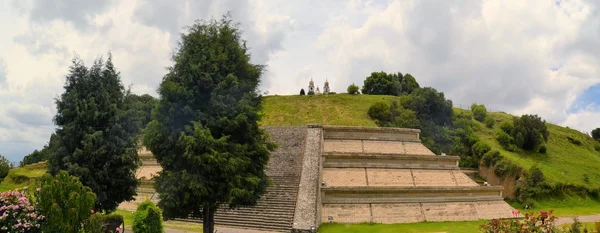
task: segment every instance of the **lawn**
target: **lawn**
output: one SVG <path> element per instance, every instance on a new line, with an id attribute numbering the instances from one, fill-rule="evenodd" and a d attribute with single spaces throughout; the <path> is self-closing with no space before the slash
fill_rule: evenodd
<path id="1" fill-rule="evenodd" d="M 364 232 L 375 233 L 396 233 L 400 232 L 405 233 L 426 233 L 430 232 L 465 233 L 479 232 L 479 226 L 485 223 L 483 221 L 467 221 L 463 222 L 429 222 L 417 223 L 395 224 L 342 224 L 336 223 L 332 224 L 324 223 L 319 227 L 319 232 L 324 233 L 360 233 Z"/>
<path id="2" fill-rule="evenodd" d="M 539 200 L 534 201 L 534 208 L 529 210 L 534 212 L 538 212 L 541 210 L 547 210 L 545 211 L 554 210 L 554 215 L 562 217 L 569 216 L 594 215 L 600 213 L 600 201 L 588 197 L 568 196 L 562 197 L 556 197 Z M 512 206 L 518 209 L 523 210 L 523 205 L 514 201 L 508 201 L 508 203 Z"/>
<path id="3" fill-rule="evenodd" d="M 264 126 L 278 126 L 301 125 L 313 124 L 332 125 L 359 126 L 378 126 L 369 117 L 367 113 L 370 106 L 374 103 L 380 101 L 388 102 L 397 97 L 392 96 L 374 95 L 362 95 L 336 94 L 335 95 L 275 96 L 268 96 L 264 97 L 263 108 L 263 117 L 260 123 Z"/>
<path id="4" fill-rule="evenodd" d="M 180 221 L 166 221 L 165 220 L 164 225 L 165 228 L 178 230 L 194 232 L 201 232 L 202 230 L 202 225 L 203 224 Z M 116 213 L 122 215 L 124 219 L 125 226 L 125 230 L 126 229 L 132 230 L 133 217 L 133 213 L 132 211 L 122 210 L 116 210 Z"/>

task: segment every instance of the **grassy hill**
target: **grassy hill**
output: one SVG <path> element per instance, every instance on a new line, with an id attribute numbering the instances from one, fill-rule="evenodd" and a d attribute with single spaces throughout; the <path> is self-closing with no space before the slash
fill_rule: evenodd
<path id="1" fill-rule="evenodd" d="M 0 192 L 8 191 L 33 185 L 36 179 L 40 177 L 47 172 L 47 167 L 44 161 L 40 163 L 32 164 L 22 167 L 14 168 L 10 170 L 8 175 L 0 184 Z"/>
<path id="2" fill-rule="evenodd" d="M 554 186 L 570 186 L 585 187 L 589 189 L 600 189 L 600 153 L 595 151 L 593 139 L 587 135 L 575 130 L 552 124 L 547 124 L 550 135 L 547 144 L 548 149 L 546 154 L 541 154 L 521 151 L 513 152 L 504 150 L 495 138 L 500 124 L 505 121 L 511 121 L 513 116 L 505 113 L 493 112 L 487 114 L 496 121 L 493 130 L 474 120 L 476 128 L 476 133 L 479 138 L 501 153 L 501 155 L 526 170 L 536 165 L 541 169 L 549 182 Z M 304 125 L 311 124 L 361 126 L 377 126 L 368 116 L 367 111 L 372 104 L 378 101 L 390 101 L 397 97 L 390 96 L 358 95 L 336 94 L 337 95 L 299 96 L 269 96 L 264 98 L 264 116 L 261 125 L 270 126 Z M 569 138 L 579 141 L 582 145 L 577 145 L 571 142 Z M 461 109 L 455 109 L 455 112 L 468 111 Z"/>

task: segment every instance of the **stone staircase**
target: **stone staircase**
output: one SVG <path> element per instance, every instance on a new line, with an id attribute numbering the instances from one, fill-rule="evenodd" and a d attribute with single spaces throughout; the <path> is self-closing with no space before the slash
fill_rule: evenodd
<path id="1" fill-rule="evenodd" d="M 511 208 L 502 198 L 503 186 L 484 187 L 476 183 L 461 171 L 458 166 L 459 156 L 437 156 L 420 143 L 419 136 L 420 131 L 415 129 L 323 126 L 323 140 L 321 182 L 321 222 L 329 222 L 332 217 L 334 222 L 349 223 L 371 222 L 380 223 L 400 223 L 430 221 L 474 221 L 479 219 L 508 218 L 512 217 Z"/>

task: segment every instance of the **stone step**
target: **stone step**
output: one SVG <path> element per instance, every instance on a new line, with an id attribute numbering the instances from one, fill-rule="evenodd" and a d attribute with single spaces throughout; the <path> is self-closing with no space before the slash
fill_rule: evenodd
<path id="1" fill-rule="evenodd" d="M 294 215 L 293 210 L 291 211 L 278 213 L 256 212 L 219 212 L 218 211 L 214 218 L 223 219 L 227 219 L 236 218 L 250 220 L 266 220 L 281 219 L 285 218 L 292 219 Z"/>
<path id="2" fill-rule="evenodd" d="M 237 216 L 244 217 L 244 215 L 251 215 L 258 214 L 266 216 L 293 216 L 295 208 L 248 208 L 244 209 L 235 209 L 231 210 L 227 209 L 218 209 L 217 214 L 224 216 Z"/>
<path id="3" fill-rule="evenodd" d="M 216 219 L 215 215 L 215 224 L 218 225 L 236 226 L 247 227 L 253 229 L 277 230 L 291 229 L 292 225 L 292 220 L 287 221 L 283 221 L 275 219 L 260 221 L 250 221 L 243 219 Z"/>

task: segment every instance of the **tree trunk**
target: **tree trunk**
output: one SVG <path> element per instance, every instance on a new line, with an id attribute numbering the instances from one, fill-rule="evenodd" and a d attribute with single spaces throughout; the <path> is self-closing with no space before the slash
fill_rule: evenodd
<path id="1" fill-rule="evenodd" d="M 206 203 L 203 207 L 203 233 L 214 233 L 214 220 L 215 208 L 210 205 L 206 205 Z"/>

